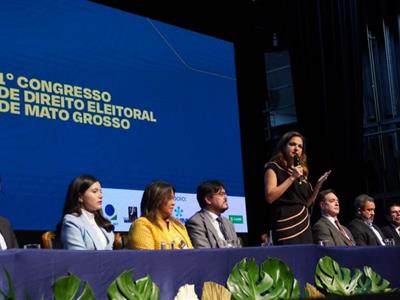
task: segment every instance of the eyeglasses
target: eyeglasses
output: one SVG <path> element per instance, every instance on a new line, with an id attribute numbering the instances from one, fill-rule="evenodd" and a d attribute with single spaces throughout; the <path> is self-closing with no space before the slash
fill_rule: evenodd
<path id="1" fill-rule="evenodd" d="M 223 196 L 227 196 L 227 193 L 222 191 L 212 194 L 214 195 Z"/>

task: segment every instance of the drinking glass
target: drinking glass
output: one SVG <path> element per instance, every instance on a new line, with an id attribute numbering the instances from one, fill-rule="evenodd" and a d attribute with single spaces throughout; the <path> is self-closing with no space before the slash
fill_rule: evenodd
<path id="1" fill-rule="evenodd" d="M 386 246 L 394 246 L 395 244 L 395 240 L 392 238 L 387 238 L 383 240 Z"/>
<path id="2" fill-rule="evenodd" d="M 41 245 L 36 243 L 33 243 L 29 244 L 24 244 L 23 248 L 26 249 L 40 249 L 41 247 Z"/>

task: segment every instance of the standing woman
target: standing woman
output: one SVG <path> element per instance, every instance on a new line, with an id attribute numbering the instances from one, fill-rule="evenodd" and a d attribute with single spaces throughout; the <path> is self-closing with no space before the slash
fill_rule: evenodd
<path id="1" fill-rule="evenodd" d="M 265 166 L 265 199 L 271 205 L 272 211 L 272 232 L 274 243 L 278 245 L 301 244 L 313 243 L 312 234 L 310 227 L 310 209 L 314 202 L 322 185 L 327 179 L 331 171 L 324 173 L 319 179 L 314 190 L 308 180 L 308 174 L 307 159 L 305 151 L 304 137 L 298 132 L 292 131 L 284 134 L 278 143 L 276 153 Z"/>
<path id="2" fill-rule="evenodd" d="M 145 188 L 141 202 L 141 217 L 134 221 L 131 226 L 128 234 L 130 248 L 135 249 L 145 249 L 149 250 L 166 249 L 180 249 L 193 248 L 192 244 L 185 226 L 178 220 L 172 217 L 174 205 L 175 189 L 171 184 L 161 181 L 155 181 Z"/>
<path id="3" fill-rule="evenodd" d="M 109 220 L 102 216 L 102 191 L 100 183 L 97 179 L 89 175 L 82 175 L 77 177 L 70 183 L 67 194 L 64 209 L 64 216 L 61 229 L 61 237 L 63 248 L 67 249 L 82 250 L 111 250 L 113 245 L 114 239 L 113 226 Z"/>

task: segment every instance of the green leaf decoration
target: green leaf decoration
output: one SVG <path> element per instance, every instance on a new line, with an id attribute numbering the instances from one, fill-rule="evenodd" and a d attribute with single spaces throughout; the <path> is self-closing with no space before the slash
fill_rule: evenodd
<path id="1" fill-rule="evenodd" d="M 135 283 L 132 278 L 133 272 L 131 271 L 124 271 L 111 283 L 107 291 L 108 298 L 114 300 L 158 300 L 160 296 L 160 291 L 156 284 L 154 283 L 149 275 L 139 279 Z"/>
<path id="2" fill-rule="evenodd" d="M 119 291 L 115 279 L 109 286 L 107 290 L 107 294 L 109 299 L 116 300 L 124 300 L 128 299 L 124 297 Z"/>
<path id="3" fill-rule="evenodd" d="M 331 294 L 344 295 L 351 295 L 356 294 L 356 290 L 358 281 L 362 276 L 362 272 L 358 269 L 354 269 L 354 274 L 352 277 L 350 269 L 340 267 L 338 263 L 331 258 L 326 256 L 319 260 L 316 269 L 315 278 L 315 282 L 317 287 Z"/>
<path id="4" fill-rule="evenodd" d="M 357 294 L 375 293 L 386 292 L 392 292 L 392 289 L 388 288 L 390 284 L 390 282 L 386 280 L 381 278 L 381 276 L 373 271 L 371 267 L 365 266 L 364 267 L 364 274 L 363 278 L 360 279 L 358 283 Z"/>
<path id="5" fill-rule="evenodd" d="M 338 263 L 328 256 L 325 256 L 319 260 L 316 270 L 315 277 L 315 282 L 317 287 L 331 294 L 346 295 L 366 294 L 384 292 L 392 292 L 393 290 L 389 288 L 390 282 L 381 278 L 381 276 L 373 271 L 370 267 L 364 265 L 363 272 L 356 268 L 354 270 L 354 274 L 352 277 L 351 272 L 348 268 L 340 267 Z"/>
<path id="6" fill-rule="evenodd" d="M 76 299 L 79 300 L 95 300 L 96 298 L 90 285 L 86 282 L 80 296 Z"/>
<path id="7" fill-rule="evenodd" d="M 275 258 L 270 258 L 263 262 L 260 268 L 257 265 L 254 259 L 247 260 L 245 257 L 238 263 L 233 268 L 227 282 L 228 289 L 232 294 L 233 298 L 237 300 L 252 299 L 260 300 L 267 299 L 298 299 L 300 295 L 300 292 L 297 281 L 286 264 Z"/>
<path id="8" fill-rule="evenodd" d="M 17 299 L 16 296 L 15 288 L 14 288 L 11 277 L 8 271 L 4 268 L 3 271 L 5 275 L 7 283 L 7 288 L 8 286 L 7 292 L 0 290 L 0 294 L 2 295 L 5 300 L 13 300 Z"/>
<path id="9" fill-rule="evenodd" d="M 85 282 L 85 284 L 80 295 L 78 295 L 81 284 L 81 280 L 75 275 L 69 272 L 69 275 L 60 277 L 55 282 L 52 287 L 53 293 L 55 300 L 94 300 L 96 299 L 92 290 L 89 284 Z"/>
<path id="10" fill-rule="evenodd" d="M 282 284 L 286 292 L 281 295 L 282 299 L 298 299 L 300 296 L 300 289 L 298 283 L 290 269 L 287 264 L 278 259 L 274 258 L 269 258 L 261 265 L 261 269 L 263 270 L 271 276 L 273 280 L 276 284 L 280 285 Z"/>

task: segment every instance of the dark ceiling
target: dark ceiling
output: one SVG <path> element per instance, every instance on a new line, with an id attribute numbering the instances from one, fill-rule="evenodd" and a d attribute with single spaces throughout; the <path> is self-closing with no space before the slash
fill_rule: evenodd
<path id="1" fill-rule="evenodd" d="M 263 0 L 255 1 L 248 0 L 224 1 L 182 1 L 123 0 L 91 0 L 91 1 L 118 9 L 144 16 L 198 32 L 206 34 L 234 42 L 239 41 L 249 34 L 259 36 L 261 41 L 265 40 L 268 41 L 274 32 L 282 33 L 285 16 L 285 0 L 277 1 L 267 1 Z"/>

